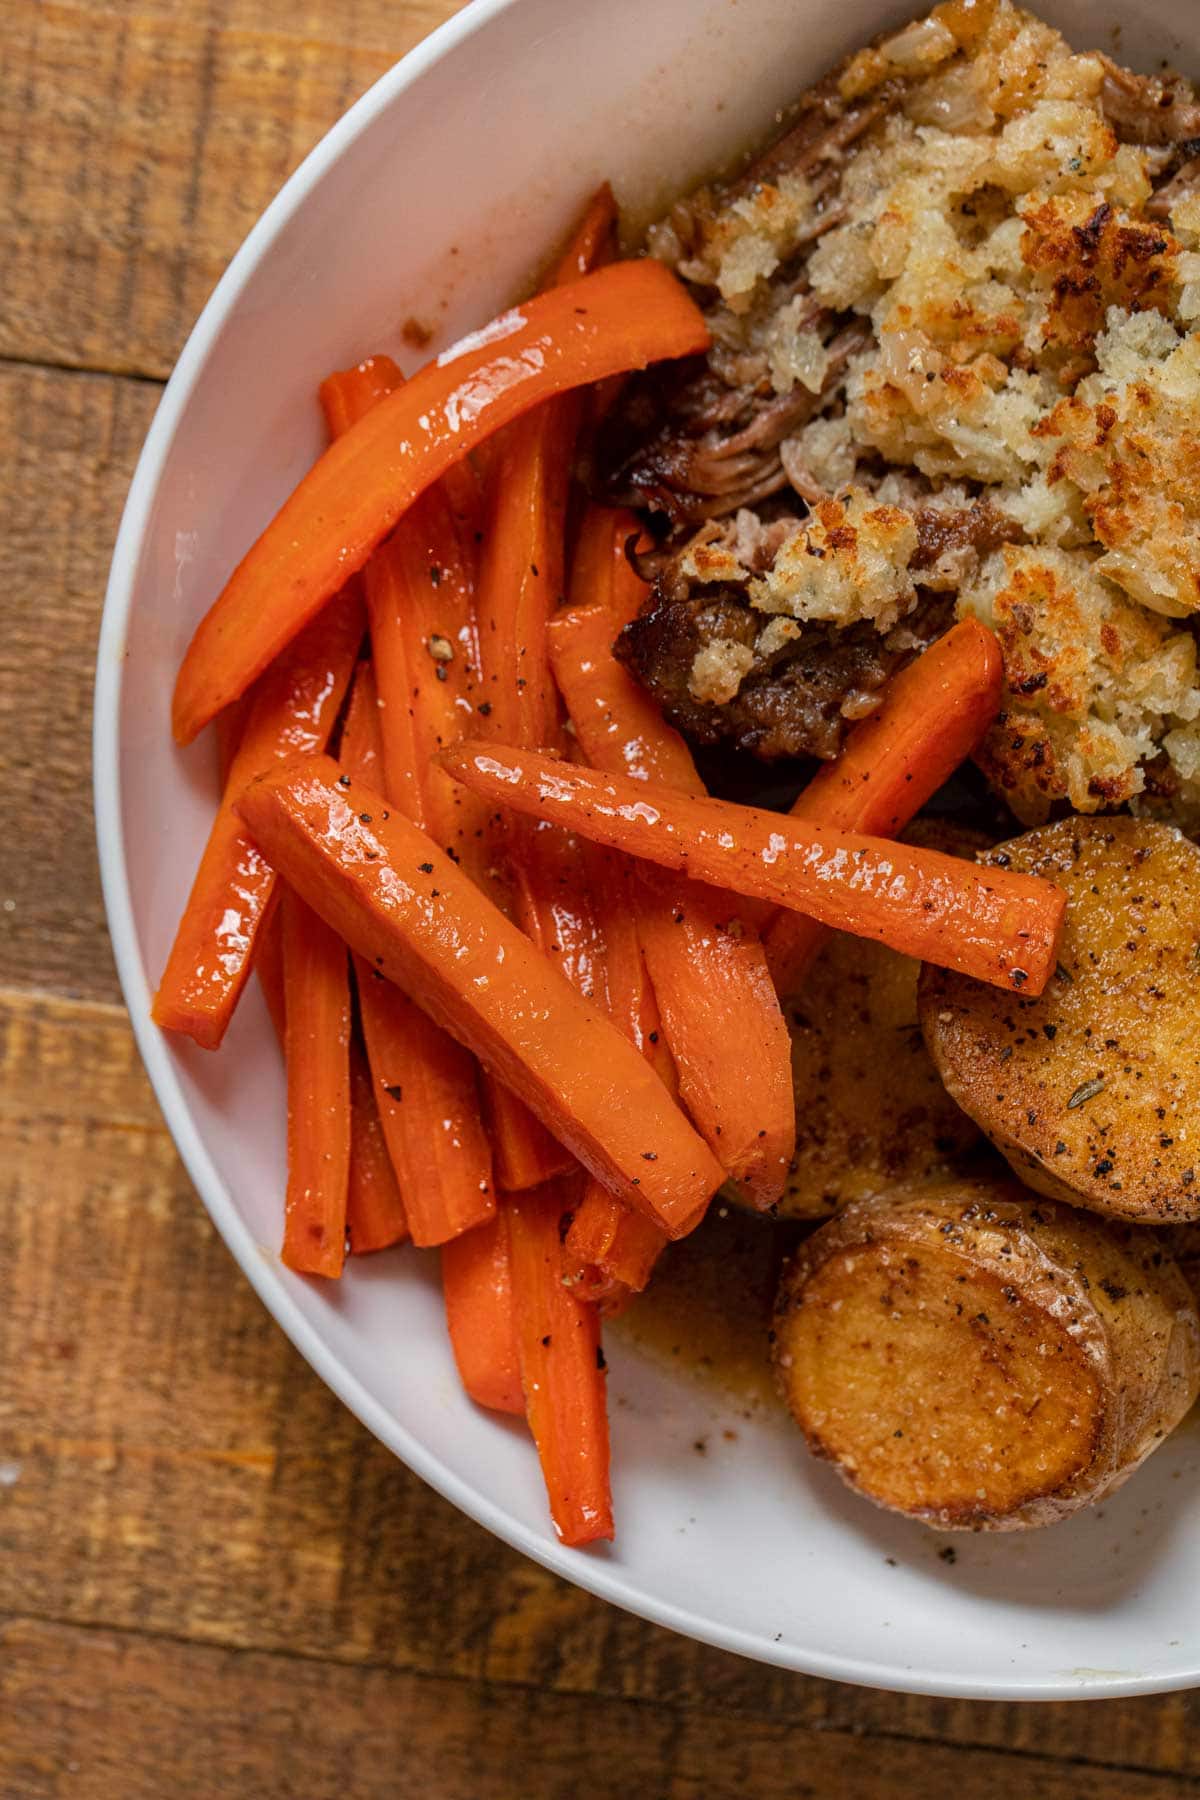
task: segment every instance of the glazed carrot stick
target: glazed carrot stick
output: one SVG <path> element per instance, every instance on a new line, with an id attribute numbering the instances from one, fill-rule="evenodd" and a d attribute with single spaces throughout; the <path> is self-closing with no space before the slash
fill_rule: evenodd
<path id="1" fill-rule="evenodd" d="M 356 1041 L 352 1043 L 350 1064 L 351 1140 L 346 1217 L 349 1251 L 354 1255 L 378 1251 L 405 1240 L 409 1235 L 407 1217 L 384 1136 L 365 1053 Z"/>
<path id="2" fill-rule="evenodd" d="M 490 1145 L 482 1122 L 476 1073 L 471 1055 L 452 1035 L 377 971 L 372 959 L 359 953 L 354 959 L 364 1037 L 383 1131 L 398 1181 L 413 1242 L 421 1247 L 438 1245 L 486 1221 L 495 1211 Z"/>
<path id="3" fill-rule="evenodd" d="M 384 1131 L 365 1047 L 354 1042 L 351 1057 L 352 1139 L 347 1214 L 348 1237 L 352 1255 L 383 1249 L 410 1237 L 408 1221 Z M 372 665 L 364 659 L 356 668 L 342 730 L 341 761 L 357 779 L 379 785 L 383 771 L 377 690 Z M 369 974 L 359 970 L 360 980 L 370 980 Z"/>
<path id="4" fill-rule="evenodd" d="M 405 991 L 517 1093 L 588 1169 L 621 1196 L 654 1216 L 672 1236 L 685 1230 L 723 1178 L 719 1166 L 639 1053 L 594 1005 L 586 1001 L 440 850 L 376 793 L 353 782 L 329 759 L 306 759 L 255 784 L 239 801 L 243 818 L 266 857 L 368 964 Z M 412 1198 L 401 1180 L 412 1221 Z"/>
<path id="5" fill-rule="evenodd" d="M 478 1405 L 519 1415 L 525 1413 L 511 1278 L 508 1227 L 503 1208 L 492 1219 L 441 1246 L 441 1268 L 448 1329 L 459 1375 L 466 1392 Z"/>
<path id="6" fill-rule="evenodd" d="M 546 626 L 564 588 L 564 545 L 569 475 L 580 412 L 578 395 L 569 393 L 532 410 L 492 440 L 478 601 L 484 704 L 476 728 L 480 733 L 537 747 L 561 742 L 559 706 L 548 658 Z M 487 835 L 493 861 L 509 872 L 515 922 L 587 994 L 594 988 L 597 936 L 589 896 L 576 879 L 579 857 L 562 834 L 530 831 L 524 822 L 500 817 Z M 541 1183 L 565 1168 L 560 1147 L 515 1108 L 507 1095 L 488 1095 L 499 1181 L 509 1191 Z M 550 280 L 553 285 L 578 280 L 611 245 L 616 208 L 607 187 L 594 196 Z"/>
<path id="7" fill-rule="evenodd" d="M 247 784 L 275 762 L 306 750 L 323 751 L 341 703 L 366 626 L 357 582 L 320 614 L 258 682 L 218 810 L 154 1001 L 153 1016 L 159 1026 L 189 1035 L 204 1049 L 218 1048 L 248 976 L 257 936 L 274 889 L 275 873 L 259 854 L 234 807 Z"/>
<path id="8" fill-rule="evenodd" d="M 488 808 L 449 779 L 432 759 L 439 747 L 459 741 L 481 702 L 473 564 L 441 482 L 418 501 L 368 563 L 364 576 L 380 696 L 384 776 L 379 784 L 413 821 L 426 829 L 499 905 L 511 904 L 497 880 Z M 531 1185 L 570 1165 L 570 1158 L 518 1101 L 489 1079 L 485 1089 L 497 1174 L 502 1186 Z"/>
<path id="9" fill-rule="evenodd" d="M 364 580 L 380 705 L 383 775 L 377 782 L 414 823 L 419 824 L 481 880 L 489 860 L 484 838 L 488 809 L 456 787 L 432 760 L 438 749 L 461 740 L 481 699 L 473 571 L 443 487 L 440 483 L 419 500 L 366 566 Z"/>
<path id="10" fill-rule="evenodd" d="M 567 1545 L 578 1546 L 613 1536 L 605 1369 L 597 1308 L 577 1299 L 564 1280 L 570 1276 L 570 1263 L 561 1240 L 561 1219 L 570 1206 L 571 1184 L 559 1182 L 512 1197 L 506 1206 L 519 1357 L 526 1413 L 538 1450 L 556 1535 Z"/>
<path id="11" fill-rule="evenodd" d="M 232 808 L 238 793 L 273 762 L 306 750 L 325 750 L 366 625 L 359 582 L 353 581 L 311 622 L 243 699 L 224 711 L 223 762 L 236 734 L 236 746 L 222 770 L 223 797 L 156 997 L 152 1015 L 161 1027 L 185 1032 L 206 1048 L 218 1047 L 242 991 L 274 887 L 273 873 L 257 856 Z M 320 392 L 330 433 L 349 431 L 389 390 L 400 374 L 388 358 L 375 358 L 327 379 Z M 263 963 L 266 998 L 278 1034 L 283 1035 L 282 954 L 277 928 L 271 928 Z"/>
<path id="12" fill-rule="evenodd" d="M 581 1297 L 599 1305 L 609 1315 L 622 1309 L 629 1297 L 645 1289 L 668 1239 L 649 1217 L 625 1205 L 590 1176 L 574 1213 L 566 1242 L 572 1266 L 577 1270 L 573 1289 Z"/>
<path id="13" fill-rule="evenodd" d="M 789 1034 L 768 974 L 763 947 L 743 904 L 683 879 L 660 879 L 631 885 L 626 902 L 635 917 L 686 1107 L 723 1167 L 756 1206 L 767 1208 L 779 1199 L 795 1145 L 795 1114 Z M 637 525 L 631 514 L 604 514 L 608 540 L 607 558 L 590 550 L 587 519 L 580 540 L 588 564 L 572 572 L 572 606 L 552 620 L 548 633 L 555 676 L 569 711 L 578 741 L 592 765 L 645 782 L 659 781 L 685 794 L 703 798 L 705 791 L 689 750 L 616 660 L 611 647 L 623 614 L 635 611 L 646 588 L 628 565 L 623 546 Z"/>
<path id="14" fill-rule="evenodd" d="M 286 1019 L 282 925 L 279 908 L 279 891 L 277 886 L 256 937 L 253 964 L 276 1036 L 282 1049 L 285 1041 Z"/>
<path id="15" fill-rule="evenodd" d="M 674 1056 L 684 1103 L 728 1175 L 755 1207 L 766 1211 L 780 1199 L 795 1147 L 795 1107 L 790 1038 L 768 970 L 761 940 L 728 893 L 677 877 L 647 878 L 637 908 L 638 930 L 669 1045 Z"/>
<path id="16" fill-rule="evenodd" d="M 613 854 L 590 847 L 594 864 L 591 885 L 596 898 L 605 950 L 605 980 L 610 1018 L 651 1064 L 672 1096 L 679 1094 L 675 1066 L 663 1032 L 654 992 L 649 978 L 630 895 L 629 867 Z M 610 1311 L 630 1293 L 642 1290 L 668 1237 L 655 1222 L 624 1204 L 593 1178 L 589 1177 L 573 1214 L 566 1244 L 584 1272 L 575 1290 L 582 1296 L 602 1301 Z"/>
<path id="17" fill-rule="evenodd" d="M 995 635 L 973 617 L 956 625 L 890 681 L 879 711 L 852 728 L 840 757 L 823 766 L 794 803 L 793 816 L 881 837 L 898 833 L 978 744 L 999 709 L 1004 663 Z M 827 929 L 804 914 L 778 913 L 766 933 L 765 945 L 772 976 L 779 993 L 793 993 Z"/>
<path id="18" fill-rule="evenodd" d="M 368 957 L 354 955 L 362 1027 L 381 1126 L 403 1200 L 408 1229 L 419 1247 L 439 1244 L 486 1221 L 495 1211 L 490 1147 L 480 1116 L 477 1074 L 472 1057 L 382 975 Z M 361 664 L 343 732 L 340 761 L 347 780 L 357 784 L 365 772 L 382 764 L 379 706 L 371 666 Z M 390 815 L 388 803 L 381 799 L 357 822 L 369 825 L 376 812 L 381 822 Z"/>
<path id="19" fill-rule="evenodd" d="M 676 279 L 660 264 L 644 259 L 612 265 L 513 309 L 443 354 L 383 401 L 324 453 L 244 558 L 196 632 L 179 673 L 172 709 L 176 740 L 184 744 L 246 688 L 370 554 L 420 494 L 480 442 L 545 398 L 619 372 L 703 350 L 710 340 L 702 316 Z"/>
<path id="20" fill-rule="evenodd" d="M 614 251 L 617 219 L 616 203 L 609 182 L 604 182 L 591 196 L 554 269 L 550 285 L 561 285 L 581 278 L 609 259 Z"/>
<path id="21" fill-rule="evenodd" d="M 286 1011 L 285 1045 L 288 1100 L 288 1174 L 282 1259 L 297 1272 L 337 1278 L 343 1268 L 350 1147 L 350 1101 L 349 1078 L 350 1008 L 346 946 L 337 934 L 292 891 L 285 890 L 281 899 Z"/>
<path id="22" fill-rule="evenodd" d="M 376 354 L 365 359 L 351 369 L 334 372 L 321 382 L 318 394 L 330 438 L 335 439 L 343 435 L 375 404 L 401 385 L 403 378 L 397 365 L 388 355 Z"/>
<path id="23" fill-rule="evenodd" d="M 364 656 L 356 665 L 343 720 L 338 760 L 353 779 L 384 791 L 385 785 L 381 713 L 375 669 L 371 661 Z"/>
<path id="24" fill-rule="evenodd" d="M 603 774 L 535 752 L 488 745 L 465 745 L 444 755 L 444 764 L 455 777 L 491 801 L 576 830 L 585 837 L 735 893 L 808 912 L 825 924 L 885 943 L 903 953 L 1030 996 L 1040 994 L 1052 971 L 1067 896 L 1050 882 L 1000 869 L 984 869 L 936 852 L 713 799 L 698 799 L 624 777 Z"/>
<path id="25" fill-rule="evenodd" d="M 607 605 L 574 605 L 551 620 L 548 631 L 553 668 L 582 750 L 593 767 L 623 772 L 638 780 L 660 782 L 679 791 L 700 796 L 706 792 L 684 738 L 666 722 L 652 700 L 614 656 L 611 648 L 620 626 Z"/>

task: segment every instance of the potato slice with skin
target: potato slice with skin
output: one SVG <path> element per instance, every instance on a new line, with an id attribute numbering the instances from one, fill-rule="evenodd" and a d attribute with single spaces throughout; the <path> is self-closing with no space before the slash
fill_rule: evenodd
<path id="1" fill-rule="evenodd" d="M 1070 895 L 1057 972 L 1037 999 L 991 993 L 980 985 L 926 965 L 919 980 L 920 1017 L 926 1043 L 949 1093 L 1003 1152 L 1026 1186 L 1116 1217 L 1151 1223 L 1200 1219 L 1200 849 L 1172 827 L 1130 818 L 1087 819 L 1075 817 L 1044 826 L 996 848 L 981 859 L 1050 877 Z"/>
<path id="2" fill-rule="evenodd" d="M 1009 1180 L 914 1184 L 847 1208 L 806 1240 L 784 1272 L 776 1312 L 772 1357 L 785 1399 L 815 1453 L 832 1461 L 846 1482 L 877 1503 L 942 1529 L 1017 1529 L 1050 1524 L 1113 1491 L 1183 1417 L 1200 1389 L 1200 1318 L 1187 1284 L 1154 1232 L 1103 1220 L 1027 1194 Z"/>
<path id="3" fill-rule="evenodd" d="M 869 1198 L 902 1182 L 960 1170 L 962 1159 L 981 1142 L 979 1130 L 947 1093 L 925 1048 L 918 1021 L 917 985 L 921 964 L 882 945 L 840 933 L 831 935 L 803 975 L 797 993 L 783 1004 L 792 1040 L 792 1068 L 796 1105 L 796 1149 L 776 1215 L 785 1218 L 822 1218 L 852 1200 Z M 988 840 L 950 821 L 919 820 L 904 833 L 905 840 L 964 856 L 974 854 Z"/>

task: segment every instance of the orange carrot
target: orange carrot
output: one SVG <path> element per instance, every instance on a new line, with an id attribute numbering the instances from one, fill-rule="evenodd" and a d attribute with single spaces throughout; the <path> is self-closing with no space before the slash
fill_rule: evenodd
<path id="1" fill-rule="evenodd" d="M 484 837 L 488 810 L 453 784 L 431 759 L 440 748 L 460 741 L 481 699 L 473 571 L 442 483 L 421 498 L 367 565 L 364 575 L 380 709 L 384 774 L 375 781 L 413 822 L 426 829 L 482 881 L 489 860 Z"/>
<path id="2" fill-rule="evenodd" d="M 617 219 L 616 203 L 609 182 L 604 182 L 590 198 L 555 267 L 550 285 L 561 285 L 581 278 L 610 259 L 614 248 Z"/>
<path id="3" fill-rule="evenodd" d="M 223 791 L 244 731 L 251 696 L 247 694 L 220 713 L 215 722 L 218 750 L 218 771 L 220 786 Z"/>
<path id="4" fill-rule="evenodd" d="M 338 760 L 354 779 L 381 790 L 385 788 L 381 718 L 375 671 L 371 661 L 365 657 L 356 664 L 343 722 Z"/>
<path id="5" fill-rule="evenodd" d="M 448 1330 L 460 1378 L 468 1395 L 478 1404 L 499 1411 L 520 1414 L 525 1412 L 511 1279 L 508 1225 L 502 1209 L 489 1221 L 441 1246 L 441 1266 Z"/>
<path id="6" fill-rule="evenodd" d="M 660 782 L 679 791 L 702 796 L 705 791 L 690 751 L 680 734 L 668 725 L 646 692 L 614 657 L 611 648 L 619 626 L 608 607 L 593 604 L 574 606 L 553 618 L 548 631 L 554 674 L 565 701 L 581 748 L 594 767 L 623 772 L 639 780 Z"/>
<path id="7" fill-rule="evenodd" d="M 239 792 L 273 762 L 307 750 L 324 751 L 338 713 L 365 626 L 360 586 L 352 580 L 290 645 L 250 692 L 221 713 L 227 724 L 222 739 L 222 800 L 155 1001 L 152 1015 L 161 1027 L 187 1033 L 205 1048 L 218 1047 L 243 989 L 274 887 L 274 874 L 258 857 L 232 807 Z M 324 381 L 320 397 L 331 434 L 346 433 L 400 380 L 399 373 L 389 358 L 374 358 Z M 262 960 L 264 988 L 277 1032 L 282 1036 L 283 984 L 281 938 L 267 920 L 269 941 Z"/>
<path id="8" fill-rule="evenodd" d="M 257 934 L 253 962 L 274 1031 L 282 1049 L 285 1041 L 286 1017 L 282 924 L 279 906 L 279 891 L 277 885 Z"/>
<path id="9" fill-rule="evenodd" d="M 795 1107 L 789 1035 L 767 967 L 761 941 L 729 893 L 677 878 L 647 879 L 637 909 L 638 930 L 684 1102 L 729 1177 L 758 1209 L 766 1210 L 779 1200 L 795 1148 Z"/>
<path id="10" fill-rule="evenodd" d="M 389 356 L 378 354 L 369 357 L 350 369 L 333 373 L 320 383 L 319 398 L 330 438 L 335 439 L 343 435 L 378 402 L 401 385 L 403 378 L 398 367 Z"/>
<path id="11" fill-rule="evenodd" d="M 354 783 L 330 759 L 306 759 L 253 785 L 239 805 L 254 838 L 284 876 L 379 975 L 395 981 L 516 1093 L 592 1173 L 676 1235 L 685 1230 L 722 1179 L 722 1171 L 641 1056 L 594 1005 L 586 1001 L 439 849 L 377 794 Z M 401 1176 L 401 1184 L 412 1219 L 412 1196 Z"/>
<path id="12" fill-rule="evenodd" d="M 789 1036 L 767 970 L 764 949 L 743 904 L 684 880 L 634 883 L 625 902 L 634 913 L 685 1105 L 723 1167 L 758 1207 L 767 1208 L 779 1199 L 794 1149 L 795 1116 Z M 660 781 L 684 794 L 703 798 L 705 790 L 688 748 L 615 659 L 611 646 L 619 626 L 618 607 L 628 617 L 646 590 L 625 558 L 625 542 L 638 527 L 631 514 L 607 514 L 608 557 L 588 551 L 587 520 L 581 540 L 589 562 L 572 573 L 572 606 L 550 623 L 552 665 L 580 744 L 592 765 L 645 782 Z"/>
<path id="13" fill-rule="evenodd" d="M 716 886 L 810 914 L 825 924 L 882 942 L 908 955 L 1029 996 L 1041 993 L 1052 971 L 1067 896 L 1050 882 L 1002 869 L 982 869 L 955 857 L 713 799 L 698 799 L 625 777 L 603 774 L 535 752 L 490 745 L 464 745 L 442 757 L 450 773 L 490 801 L 578 831 L 582 836 Z"/>
<path id="14" fill-rule="evenodd" d="M 1003 659 L 994 635 L 975 618 L 957 624 L 890 682 L 879 710 L 853 728 L 839 757 L 819 770 L 791 808 L 794 817 L 888 838 L 899 832 L 978 744 L 995 716 L 1002 695 Z M 777 915 L 764 938 L 768 961 L 778 992 L 792 993 L 825 935 L 826 928 L 806 915 L 789 912 Z"/>
<path id="15" fill-rule="evenodd" d="M 526 1413 L 537 1446 L 556 1534 L 567 1545 L 578 1546 L 613 1536 L 605 1369 L 597 1308 L 577 1299 L 565 1282 L 571 1266 L 561 1240 L 561 1219 L 570 1206 L 571 1185 L 561 1182 L 514 1196 L 506 1207 L 517 1336 Z"/>
<path id="16" fill-rule="evenodd" d="M 631 1296 L 645 1289 L 668 1239 L 652 1220 L 622 1203 L 593 1178 L 588 1178 L 572 1217 L 566 1244 L 572 1266 L 577 1270 L 574 1287 L 580 1298 L 591 1300 L 609 1314 L 620 1311 Z"/>
<path id="17" fill-rule="evenodd" d="M 283 1261 L 298 1272 L 334 1277 L 340 1275 L 344 1260 L 350 1141 L 349 1047 L 350 1041 L 350 1004 L 345 943 L 295 894 L 285 889 L 281 901 L 286 997 L 285 1045 L 288 1095 L 288 1170 Z"/>
<path id="18" fill-rule="evenodd" d="M 347 1232 L 351 1254 L 358 1255 L 380 1250 L 405 1240 L 409 1235 L 406 1213 L 385 1140 L 365 1053 L 356 1041 L 351 1046 L 350 1075 L 351 1107 L 351 1142 L 347 1202 Z"/>
<path id="19" fill-rule="evenodd" d="M 419 500 L 369 562 L 364 575 L 381 705 L 384 778 L 375 782 L 459 862 L 498 904 L 510 903 L 497 883 L 488 809 L 447 778 L 432 760 L 438 747 L 459 741 L 481 698 L 474 585 L 474 547 L 465 540 L 443 480 Z M 570 1165 L 569 1157 L 513 1097 L 489 1080 L 484 1087 L 497 1175 L 502 1186 L 531 1185 Z M 468 1089 L 475 1095 L 473 1072 Z"/>
<path id="20" fill-rule="evenodd" d="M 258 682 L 219 808 L 154 1001 L 153 1018 L 161 1027 L 187 1034 L 205 1049 L 218 1048 L 248 977 L 257 936 L 274 889 L 275 873 L 255 847 L 234 807 L 246 785 L 276 761 L 294 757 L 300 750 L 323 751 L 345 692 L 366 624 L 357 582 L 320 614 Z"/>
<path id="21" fill-rule="evenodd" d="M 570 465 L 580 413 L 578 395 L 570 394 L 538 407 L 492 440 L 478 605 L 484 701 L 476 727 L 480 733 L 535 746 L 560 743 L 559 708 L 548 658 L 546 624 L 563 591 L 565 526 Z M 534 943 L 588 994 L 594 988 L 597 936 L 589 898 L 574 878 L 580 862 L 573 846 L 559 834 L 530 832 L 523 822 L 498 818 L 486 835 L 492 861 L 505 867 L 512 883 L 513 917 Z M 508 1191 L 540 1183 L 565 1169 L 561 1148 L 516 1109 L 507 1095 L 489 1095 L 499 1179 Z M 579 279 L 610 246 L 616 212 L 611 192 L 606 186 L 594 196 L 550 279 L 552 285 Z"/>
<path id="22" fill-rule="evenodd" d="M 674 1098 L 679 1094 L 674 1063 L 663 1032 L 653 989 L 650 982 L 629 891 L 628 868 L 614 854 L 591 848 L 592 889 L 596 896 L 605 951 L 605 981 L 610 1019 L 647 1059 Z M 593 1178 L 588 1178 L 573 1214 L 567 1240 L 568 1250 L 583 1272 L 576 1290 L 582 1296 L 602 1301 L 607 1311 L 616 1309 L 630 1293 L 642 1290 L 668 1237 L 656 1223 L 627 1206 Z"/>
<path id="23" fill-rule="evenodd" d="M 370 957 L 359 953 L 354 958 L 364 1036 L 381 1124 L 398 1181 L 413 1242 L 419 1246 L 436 1246 L 486 1221 L 495 1211 L 490 1148 L 482 1121 L 474 1063 L 467 1050 L 380 973 Z"/>
<path id="24" fill-rule="evenodd" d="M 397 989 L 383 979 L 369 959 L 354 955 L 362 1027 L 381 1126 L 399 1185 L 411 1238 L 419 1246 L 437 1245 L 489 1219 L 495 1211 L 490 1147 L 480 1117 L 478 1084 L 473 1058 Z M 371 665 L 360 666 L 343 734 L 340 759 L 347 778 L 358 784 L 365 772 L 382 764 L 379 708 Z M 376 809 L 381 822 L 389 816 L 389 806 L 381 799 Z M 370 812 L 359 823 L 372 823 Z"/>
<path id="25" fill-rule="evenodd" d="M 179 673 L 172 709 L 176 740 L 184 744 L 251 683 L 370 554 L 417 497 L 477 444 L 545 398 L 654 361 L 704 350 L 710 338 L 701 315 L 676 279 L 660 264 L 644 259 L 610 266 L 513 309 L 438 358 L 374 408 L 324 453 L 243 559 L 195 634 Z"/>

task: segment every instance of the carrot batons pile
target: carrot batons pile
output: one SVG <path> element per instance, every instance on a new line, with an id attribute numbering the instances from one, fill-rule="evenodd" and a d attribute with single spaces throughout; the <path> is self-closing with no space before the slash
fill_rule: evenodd
<path id="1" fill-rule="evenodd" d="M 319 392 L 332 443 L 241 562 L 194 636 L 175 688 L 174 729 L 181 743 L 217 719 L 225 773 L 221 801 L 153 1006 L 158 1024 L 218 1047 L 254 966 L 287 1062 L 288 1184 L 281 1201 L 282 1259 L 301 1275 L 337 1278 L 350 1257 L 403 1243 L 440 1248 L 447 1326 L 463 1388 L 479 1406 L 525 1415 L 541 1461 L 553 1522 L 562 1541 L 578 1546 L 613 1534 L 601 1317 L 645 1286 L 664 1245 L 694 1228 L 724 1181 L 765 1210 L 779 1197 L 795 1143 L 789 1045 L 778 996 L 792 990 L 825 929 L 855 930 L 974 976 L 1035 994 L 1051 969 L 1064 899 L 1050 884 L 888 843 L 985 731 L 999 700 L 999 654 L 982 626 L 960 625 L 895 680 L 881 707 L 783 817 L 710 800 L 687 748 L 613 656 L 613 642 L 646 593 L 625 552 L 639 525 L 631 515 L 580 504 L 568 480 L 576 441 L 612 377 L 707 346 L 704 322 L 672 276 L 651 261 L 613 262 L 615 210 L 607 187 L 595 196 L 541 293 L 405 380 L 386 356 L 326 378 Z"/>

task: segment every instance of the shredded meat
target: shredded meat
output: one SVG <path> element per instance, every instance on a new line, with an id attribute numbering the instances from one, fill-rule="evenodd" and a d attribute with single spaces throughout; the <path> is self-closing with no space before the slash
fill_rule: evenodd
<path id="1" fill-rule="evenodd" d="M 1019 542 L 1023 535 L 1020 525 L 986 501 L 979 500 L 966 509 L 926 506 L 918 507 L 914 514 L 918 536 L 918 548 L 910 566 L 915 571 L 928 570 L 948 556 L 968 551 L 982 558 L 1004 544 Z"/>
<path id="2" fill-rule="evenodd" d="M 779 447 L 824 405 L 843 379 L 848 361 L 870 342 L 870 324 L 855 319 L 830 335 L 827 370 L 819 395 L 798 384 L 783 396 L 774 392 L 764 373 L 713 353 L 708 359 L 656 367 L 631 383 L 601 432 L 597 453 L 606 499 L 617 504 L 648 507 L 665 514 L 674 527 L 692 526 L 759 504 L 790 485 Z M 814 314 L 823 324 L 829 315 Z M 751 377 L 739 384 L 738 375 Z"/>
<path id="3" fill-rule="evenodd" d="M 707 358 L 650 370 L 630 380 L 598 437 L 595 464 L 599 484 L 607 500 L 659 511 L 676 531 L 759 504 L 790 485 L 779 446 L 835 397 L 851 358 L 871 341 L 870 325 L 862 320 L 840 318 L 815 304 L 798 324 L 817 331 L 828 348 L 828 363 L 820 394 L 798 384 L 782 395 L 772 387 L 766 355 L 724 340 L 722 308 L 711 291 L 707 310 L 715 341 Z M 767 312 L 778 313 L 807 292 L 803 264 L 814 239 L 843 220 L 836 193 L 855 144 L 892 108 L 905 83 L 893 79 L 856 105 L 842 100 L 835 72 L 803 96 L 791 127 L 733 182 L 719 189 L 706 189 L 676 204 L 668 218 L 676 258 L 686 265 L 715 219 L 738 200 L 762 193 L 785 177 L 804 176 L 814 199 L 813 217 L 792 246 L 793 267 L 781 269 L 772 280 Z"/>
<path id="4" fill-rule="evenodd" d="M 763 623 L 738 589 L 725 586 L 687 593 L 658 587 L 639 617 L 622 631 L 615 652 L 647 688 L 671 723 L 700 745 L 727 740 L 765 760 L 802 756 L 830 759 L 839 753 L 847 724 L 872 712 L 889 677 L 949 626 L 953 600 L 928 594 L 894 632 L 881 636 L 871 624 L 841 628 L 824 624 L 806 624 L 798 637 L 770 657 L 756 659 L 733 700 L 722 705 L 696 701 L 688 684 L 695 656 L 713 642 L 738 644 L 752 650 Z"/>
<path id="5" fill-rule="evenodd" d="M 1200 192 L 1200 97 L 1180 75 L 1139 76 L 1083 53 L 1012 0 L 951 1 L 861 50 L 799 100 L 777 142 L 733 180 L 699 189 L 649 229 L 646 248 L 686 282 L 712 333 L 708 355 L 632 377 L 590 445 L 592 487 L 602 499 L 641 509 L 655 541 L 635 557 L 653 592 L 616 651 L 676 725 L 700 745 L 735 745 L 764 759 L 836 755 L 848 722 L 871 713 L 890 674 L 959 616 L 1008 623 L 1004 709 L 1037 716 L 1012 752 L 1055 750 L 1053 780 L 1039 778 L 1038 802 L 1164 804 L 1181 820 L 1200 809 L 1200 492 L 1187 451 L 1199 380 L 1195 223 L 1181 201 Z M 1007 762 L 979 751 L 981 766 L 1022 817 Z M 1026 637 L 1053 669 L 1023 670 Z M 1050 628 L 1055 599 L 1072 629 Z"/>
<path id="6" fill-rule="evenodd" d="M 1101 95 L 1101 104 L 1106 118 L 1122 140 L 1140 145 L 1183 146 L 1190 140 L 1200 139 L 1200 104 L 1190 83 L 1178 75 L 1142 76 L 1119 66 L 1103 54 L 1099 59 L 1105 68 L 1105 79 Z M 1193 156 L 1200 147 L 1199 143 L 1186 152 Z"/>

